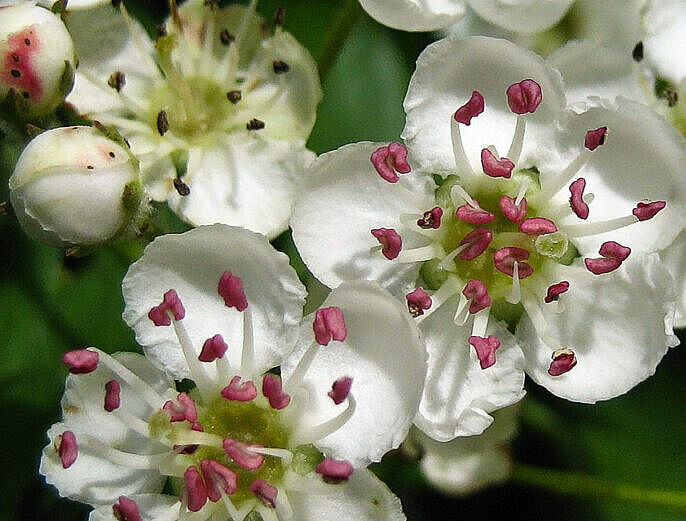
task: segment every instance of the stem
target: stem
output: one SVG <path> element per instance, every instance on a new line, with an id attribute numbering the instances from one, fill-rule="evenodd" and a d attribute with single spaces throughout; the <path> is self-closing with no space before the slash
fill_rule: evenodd
<path id="1" fill-rule="evenodd" d="M 317 60 L 321 81 L 324 82 L 355 23 L 362 12 L 362 9 L 358 0 L 346 0 L 337 19 L 329 30 L 329 37 L 324 46 Z"/>
<path id="2" fill-rule="evenodd" d="M 557 494 L 605 499 L 611 499 L 646 506 L 658 506 L 681 510 L 686 510 L 686 491 L 645 488 L 629 484 L 612 482 L 603 479 L 588 475 L 535 467 L 517 463 L 513 469 L 512 480 L 520 483 L 550 491 Z"/>

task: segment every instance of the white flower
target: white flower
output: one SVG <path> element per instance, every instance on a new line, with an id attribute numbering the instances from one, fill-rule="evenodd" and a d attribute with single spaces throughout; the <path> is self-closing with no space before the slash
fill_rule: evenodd
<path id="1" fill-rule="evenodd" d="M 566 109 L 560 76 L 537 56 L 503 40 L 476 37 L 463 40 L 449 38 L 429 46 L 420 57 L 405 100 L 407 119 L 403 135 L 406 144 L 357 143 L 321 156 L 311 168 L 311 187 L 296 204 L 292 224 L 295 244 L 312 273 L 328 287 L 359 278 L 377 280 L 397 295 L 407 293 L 408 303 L 426 337 L 429 360 L 427 383 L 416 424 L 439 441 L 481 432 L 492 420 L 487 413 L 521 398 L 523 364 L 517 343 L 524 350 L 527 374 L 555 394 L 575 401 L 593 402 L 622 394 L 651 374 L 669 346 L 678 343 L 672 333 L 674 298 L 671 278 L 652 252 L 668 246 L 684 227 L 686 194 L 680 175 L 686 156 L 679 133 L 646 107 L 622 99 L 614 107 L 599 103 L 578 114 Z M 507 321 L 515 336 L 489 317 Z"/>
<path id="2" fill-rule="evenodd" d="M 91 127 L 78 126 L 52 129 L 37 135 L 24 149 L 9 180 L 10 196 L 13 208 L 22 227 L 33 238 L 57 247 L 90 247 L 104 244 L 117 238 L 139 217 L 146 204 L 140 182 L 138 164 L 123 141 L 117 142 L 98 129 Z"/>
<path id="3" fill-rule="evenodd" d="M 75 59 L 72 40 L 60 17 L 33 2 L 28 1 L 20 3 L 0 5 L 0 53 L 3 65 L 0 75 L 0 100 L 5 100 L 11 91 L 17 98 L 12 102 L 23 115 L 30 117 L 44 115 L 55 109 L 64 99 L 71 89 L 73 81 Z"/>
<path id="4" fill-rule="evenodd" d="M 520 33 L 533 33 L 545 30 L 559 21 L 568 10 L 573 0 L 430 0 L 426 1 L 416 0 L 360 0 L 362 7 L 374 18 L 381 23 L 396 29 L 411 31 L 427 31 L 445 28 L 459 21 L 465 14 L 467 8 L 471 9 L 482 19 L 503 29 Z"/>
<path id="5" fill-rule="evenodd" d="M 220 222 L 237 225 L 274 237 L 286 228 L 300 175 L 314 156 L 304 145 L 313 125 L 321 92 L 315 63 L 309 53 L 280 26 L 266 33 L 263 20 L 254 12 L 254 1 L 249 8 L 239 6 L 217 9 L 203 0 L 190 0 L 174 11 L 153 42 L 122 5 L 118 10 L 108 5 L 70 11 L 67 18 L 80 60 L 75 87 L 68 100 L 87 116 L 116 127 L 131 143 L 133 152 L 140 159 L 143 181 L 155 200 L 168 202 L 181 218 L 194 225 Z"/>
<path id="6" fill-rule="evenodd" d="M 397 499 L 364 467 L 401 443 L 409 429 L 422 392 L 425 353 L 415 326 L 395 299 L 373 283 L 351 283 L 331 293 L 324 306 L 300 326 L 304 290 L 286 256 L 273 250 L 264 237 L 239 228 L 216 225 L 156 239 L 124 277 L 125 320 L 131 325 L 147 356 L 121 352 L 110 356 L 94 348 L 67 353 L 64 358 L 71 370 L 62 404 L 64 419 L 49 430 L 50 443 L 44 450 L 40 471 L 64 496 L 96 506 L 90 520 L 123 519 L 128 521 L 189 519 L 230 519 L 241 521 L 254 509 L 266 520 L 303 520 L 351 518 L 370 521 L 404 519 Z M 179 393 L 172 379 L 190 378 L 196 387 Z M 161 494 L 165 481 L 176 496 Z M 281 364 L 281 377 L 266 371 Z"/>

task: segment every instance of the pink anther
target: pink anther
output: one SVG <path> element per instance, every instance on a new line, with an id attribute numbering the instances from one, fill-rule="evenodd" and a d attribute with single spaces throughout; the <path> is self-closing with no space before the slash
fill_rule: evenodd
<path id="1" fill-rule="evenodd" d="M 548 373 L 552 376 L 559 376 L 569 371 L 577 364 L 577 360 L 573 351 L 569 349 L 560 349 L 553 352 L 552 357 L 553 360 L 548 369 Z"/>
<path id="2" fill-rule="evenodd" d="M 519 229 L 523 233 L 531 235 L 538 235 L 554 233 L 558 231 L 558 229 L 554 222 L 546 218 L 538 217 L 527 219 L 520 224 Z"/>
<path id="3" fill-rule="evenodd" d="M 473 314 L 478 312 L 486 308 L 491 305 L 491 299 L 485 285 L 482 281 L 475 279 L 471 279 L 465 286 L 462 293 L 470 302 L 469 312 Z"/>
<path id="4" fill-rule="evenodd" d="M 239 311 L 244 311 L 248 305 L 247 299 L 243 289 L 242 280 L 238 277 L 234 276 L 230 271 L 225 271 L 220 278 L 218 285 L 218 294 L 224 299 L 226 307 L 234 307 Z"/>
<path id="5" fill-rule="evenodd" d="M 498 338 L 493 335 L 489 335 L 488 337 L 470 336 L 468 342 L 474 347 L 480 362 L 480 367 L 483 369 L 487 369 L 496 363 L 495 351 L 499 348 L 501 344 Z"/>
<path id="6" fill-rule="evenodd" d="M 512 171 L 515 165 L 511 160 L 505 157 L 498 159 L 489 149 L 485 148 L 481 150 L 481 161 L 483 170 L 485 174 L 491 177 L 496 178 L 500 177 L 505 178 L 510 178 L 512 174 Z"/>
<path id="7" fill-rule="evenodd" d="M 170 415 L 170 422 L 187 421 L 194 423 L 198 420 L 198 415 L 194 400 L 186 393 L 182 391 L 177 397 L 177 401 L 168 400 L 163 406 L 163 410 L 167 411 Z"/>
<path id="8" fill-rule="evenodd" d="M 313 328 L 316 342 L 321 345 L 326 346 L 331 340 L 340 341 L 344 341 L 347 335 L 347 331 L 343 311 L 338 307 L 333 306 L 331 307 L 318 309 L 315 314 L 315 319 L 313 323 Z"/>
<path id="9" fill-rule="evenodd" d="M 62 355 L 62 360 L 69 368 L 69 372 L 73 374 L 86 374 L 92 372 L 97 368 L 99 357 L 97 352 L 85 349 L 76 350 L 70 351 Z"/>
<path id="10" fill-rule="evenodd" d="M 120 496 L 115 504 L 113 504 L 112 509 L 114 517 L 119 521 L 142 521 L 138 506 L 136 502 L 124 496 Z"/>
<path id="11" fill-rule="evenodd" d="M 655 201 L 653 202 L 639 202 L 636 207 L 632 211 L 633 215 L 640 221 L 648 220 L 652 218 L 666 206 L 666 201 Z"/>
<path id="12" fill-rule="evenodd" d="M 516 247 L 506 247 L 494 252 L 494 262 L 496 269 L 512 277 L 514 276 L 514 267 L 515 263 L 518 263 L 518 278 L 523 279 L 532 275 L 534 270 L 531 266 L 523 261 L 529 258 L 529 251 Z"/>
<path id="13" fill-rule="evenodd" d="M 250 489 L 253 494 L 266 506 L 273 508 L 276 506 L 276 500 L 278 493 L 278 489 L 261 479 L 257 479 L 251 484 Z"/>
<path id="14" fill-rule="evenodd" d="M 348 376 L 337 379 L 332 385 L 332 390 L 327 393 L 327 394 L 333 401 L 337 406 L 344 401 L 345 401 L 349 394 L 351 388 L 352 382 L 352 378 Z"/>
<path id="15" fill-rule="evenodd" d="M 69 468 L 76 460 L 78 456 L 78 447 L 74 433 L 71 431 L 65 431 L 56 438 L 55 445 L 57 452 L 62 464 L 63 469 Z"/>
<path id="16" fill-rule="evenodd" d="M 372 229 L 371 233 L 379 242 L 382 246 L 382 253 L 387 259 L 392 260 L 398 256 L 402 248 L 402 239 L 398 233 L 392 228 L 380 228 L 378 229 Z"/>
<path id="17" fill-rule="evenodd" d="M 469 101 L 459 108 L 457 110 L 454 115 L 454 119 L 459 123 L 469 126 L 472 118 L 477 116 L 484 111 L 484 97 L 477 91 L 473 91 Z"/>
<path id="18" fill-rule="evenodd" d="M 603 126 L 593 130 L 590 130 L 586 133 L 584 145 L 588 150 L 592 151 L 604 144 L 607 133 L 607 127 Z"/>
<path id="19" fill-rule="evenodd" d="M 587 219 L 589 212 L 588 204 L 582 199 L 586 184 L 585 178 L 579 178 L 570 184 L 569 189 L 571 194 L 570 205 L 574 213 L 581 219 Z"/>
<path id="20" fill-rule="evenodd" d="M 148 316 L 156 326 L 169 326 L 171 323 L 170 313 L 176 321 L 181 320 L 185 317 L 185 309 L 175 290 L 171 289 L 164 294 L 162 303 L 159 305 L 152 308 L 148 314 Z"/>
<path id="21" fill-rule="evenodd" d="M 428 310 L 432 304 L 432 299 L 420 286 L 413 291 L 407 294 L 406 298 L 408 309 L 413 318 L 424 314 L 424 310 Z"/>
<path id="22" fill-rule="evenodd" d="M 526 198 L 523 197 L 517 206 L 515 197 L 503 196 L 500 200 L 500 208 L 507 219 L 515 223 L 521 222 L 527 214 L 527 203 Z"/>
<path id="23" fill-rule="evenodd" d="M 220 333 L 205 341 L 197 360 L 204 362 L 212 362 L 215 360 L 223 357 L 228 347 Z"/>
<path id="24" fill-rule="evenodd" d="M 322 476 L 323 481 L 329 484 L 339 484 L 347 481 L 354 472 L 353 466 L 347 461 L 341 460 L 337 460 L 330 458 L 326 458 L 315 467 L 315 472 Z"/>
<path id="25" fill-rule="evenodd" d="M 492 232 L 485 228 L 478 228 L 468 233 L 460 242 L 460 246 L 469 245 L 464 249 L 458 255 L 461 260 L 469 261 L 478 257 L 486 250 L 493 239 Z"/>
<path id="26" fill-rule="evenodd" d="M 113 379 L 109 381 L 105 384 L 105 388 L 106 392 L 104 402 L 104 408 L 107 412 L 111 412 L 119 408 L 121 403 L 120 392 L 121 394 L 121 389 L 120 385 L 118 381 Z"/>
<path id="27" fill-rule="evenodd" d="M 410 172 L 411 168 L 407 160 L 407 156 L 408 152 L 405 146 L 396 142 L 392 142 L 387 146 L 383 146 L 375 150 L 370 157 L 371 162 L 378 173 L 383 179 L 391 183 L 396 183 L 399 179 L 398 173 L 406 174 Z"/>
<path id="28" fill-rule="evenodd" d="M 263 446 L 259 445 L 243 443 L 227 437 L 223 441 L 223 447 L 228 456 L 237 464 L 247 470 L 255 470 L 261 467 L 264 462 L 264 456 L 249 449 L 253 447 L 261 448 Z"/>
<path id="29" fill-rule="evenodd" d="M 188 510 L 192 512 L 197 512 L 203 508 L 207 501 L 208 497 L 208 492 L 199 471 L 195 465 L 187 468 L 184 474 L 184 484 L 185 482 L 184 493 Z"/>
<path id="30" fill-rule="evenodd" d="M 631 254 L 631 248 L 623 246 L 614 241 L 607 241 L 601 245 L 599 252 L 602 258 L 597 258 L 593 259 L 587 258 L 583 260 L 588 270 L 597 275 L 608 273 L 613 271 L 620 267 L 622 263 Z"/>
<path id="31" fill-rule="evenodd" d="M 270 373 L 266 373 L 263 378 L 262 385 L 262 393 L 268 400 L 271 407 L 277 410 L 283 409 L 289 405 L 291 398 L 288 394 L 283 391 L 281 379 L 276 375 Z"/>
<path id="32" fill-rule="evenodd" d="M 424 229 L 436 229 L 440 228 L 443 212 L 442 208 L 437 206 L 428 211 L 424 212 L 423 217 L 417 220 L 417 225 Z"/>
<path id="33" fill-rule="evenodd" d="M 206 490 L 208 498 L 213 502 L 219 501 L 222 497 L 222 493 L 230 495 L 236 492 L 237 488 L 237 476 L 235 472 L 215 460 L 209 460 L 205 459 L 200 462 L 200 466 L 206 485 Z"/>
<path id="34" fill-rule="evenodd" d="M 542 100 L 542 90 L 539 84 L 535 81 L 531 79 L 525 79 L 518 83 L 513 84 L 509 86 L 506 92 L 508 104 L 513 113 L 517 114 L 534 113 L 539 106 Z"/>
<path id="35" fill-rule="evenodd" d="M 474 206 L 467 204 L 458 207 L 455 213 L 455 216 L 465 222 L 475 225 L 483 225 L 492 222 L 495 218 L 494 214 L 483 209 L 478 205 L 478 201 L 474 200 Z"/>
<path id="36" fill-rule="evenodd" d="M 242 382 L 240 376 L 234 376 L 231 380 L 228 386 L 222 389 L 221 394 L 223 397 L 229 400 L 244 402 L 250 401 L 256 398 L 257 394 L 257 390 L 255 384 L 249 380 Z"/>
<path id="37" fill-rule="evenodd" d="M 545 303 L 550 303 L 558 300 L 560 295 L 568 291 L 569 287 L 569 281 L 562 281 L 548 287 L 546 296 L 544 298 Z"/>

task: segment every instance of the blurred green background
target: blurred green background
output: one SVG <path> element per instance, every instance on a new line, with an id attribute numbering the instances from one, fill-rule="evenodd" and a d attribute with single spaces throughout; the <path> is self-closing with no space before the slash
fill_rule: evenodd
<path id="1" fill-rule="evenodd" d="M 4 470 L 0 478 L 0 520 L 86 520 L 89 507 L 59 498 L 52 487 L 46 486 L 37 472 L 40 451 L 47 441 L 45 430 L 60 417 L 59 402 L 67 372 L 59 358 L 64 351 L 93 345 L 110 352 L 139 349 L 120 317 L 123 306 L 119 284 L 130 262 L 142 251 L 139 244 L 123 243 L 80 259 L 65 258 L 64 253 L 27 239 L 10 215 L 0 215 L 1 314 L 0 391 Z M 667 355 L 654 376 L 623 397 L 590 407 L 557 399 L 528 381 L 529 396 L 524 401 L 521 429 L 511 451 L 516 462 L 582 473 L 644 487 L 686 490 L 686 380 L 680 372 L 686 367 L 686 353 L 678 347 Z M 357 3 L 331 0 L 261 0 L 259 10 L 269 21 L 278 6 L 287 7 L 286 27 L 325 65 L 324 96 L 309 146 L 318 154 L 355 140 L 396 140 L 405 120 L 401 103 L 418 54 L 432 39 L 432 35 L 400 33 L 381 26 L 358 12 Z M 374 468 L 401 499 L 409 520 L 488 519 L 622 520 L 685 520 L 686 511 L 634 505 L 611 499 L 560 496 L 525 485 L 508 483 L 465 498 L 454 498 L 432 491 L 419 474 L 415 463 L 395 453 Z M 166 16 L 165 1 L 127 2 L 131 10 L 151 29 Z M 346 9 L 356 16 L 336 59 L 331 61 L 330 37 Z M 16 154 L 16 145 L 8 139 L 1 139 L 2 180 L 0 200 L 7 200 L 7 182 Z M 288 248 L 288 236 L 276 240 L 279 247 Z M 170 218 L 169 228 L 179 230 L 184 228 Z"/>

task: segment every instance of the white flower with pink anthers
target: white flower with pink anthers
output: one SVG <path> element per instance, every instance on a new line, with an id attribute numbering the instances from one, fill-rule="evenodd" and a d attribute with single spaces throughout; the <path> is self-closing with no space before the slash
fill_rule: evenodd
<path id="1" fill-rule="evenodd" d="M 403 144 L 356 143 L 319 157 L 311 169 L 311 189 L 298 201 L 292 221 L 294 239 L 305 262 L 318 279 L 331 287 L 356 278 L 376 279 L 397 295 L 406 294 L 408 305 L 424 333 L 429 353 L 429 373 L 416 424 L 439 441 L 481 432 L 492 420 L 487 413 L 517 400 L 522 396 L 523 371 L 555 394 L 579 402 L 593 402 L 622 394 L 653 373 L 667 348 L 678 343 L 672 332 L 674 304 L 673 281 L 653 252 L 668 246 L 684 227 L 686 197 L 680 175 L 686 156 L 679 134 L 645 106 L 620 99 L 616 105 L 598 102 L 579 114 L 567 109 L 560 75 L 536 55 L 503 40 L 476 37 L 462 40 L 449 38 L 429 46 L 420 57 L 405 100 L 407 116 Z M 507 321 L 513 334 L 494 318 Z"/>
<path id="2" fill-rule="evenodd" d="M 117 353 L 111 356 L 94 348 L 72 351 L 63 357 L 70 370 L 62 405 L 65 419 L 49 429 L 50 444 L 44 450 L 40 472 L 65 496 L 95 506 L 90 520 L 147 521 L 229 519 L 240 521 L 256 510 L 264 520 L 354 519 L 398 521 L 404 519 L 398 499 L 364 467 L 404 440 L 416 412 L 425 376 L 425 353 L 415 325 L 397 300 L 372 283 L 352 283 L 333 291 L 322 308 L 300 326 L 304 290 L 286 256 L 273 250 L 264 237 L 238 228 L 216 225 L 156 239 L 129 271 L 123 285 L 126 306 L 124 315 L 147 354 Z M 176 389 L 173 379 L 191 379 L 195 388 Z M 280 365 L 281 376 L 267 370 Z"/>

